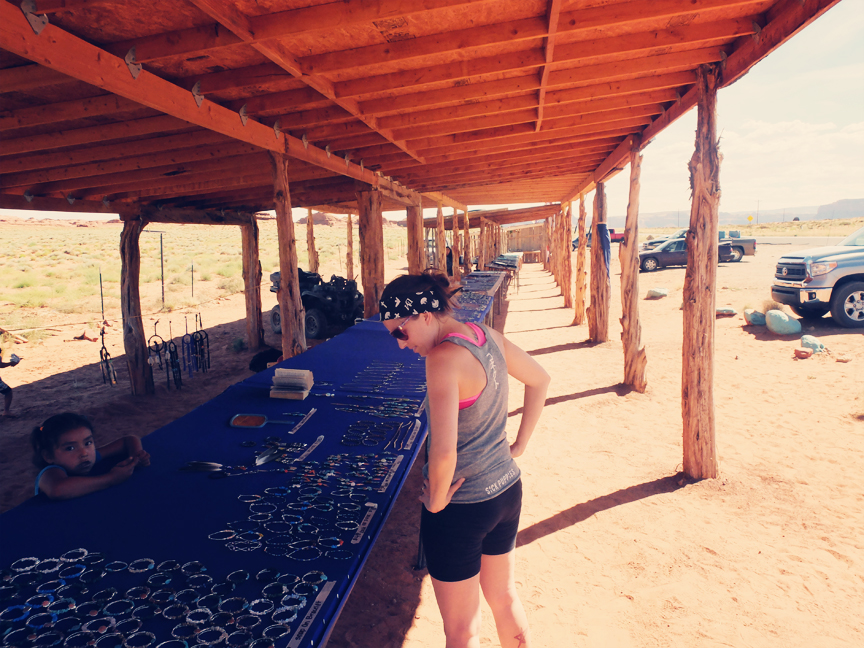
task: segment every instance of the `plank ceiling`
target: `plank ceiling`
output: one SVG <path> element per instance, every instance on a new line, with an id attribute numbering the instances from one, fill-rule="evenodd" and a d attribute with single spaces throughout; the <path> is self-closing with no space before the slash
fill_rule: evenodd
<path id="1" fill-rule="evenodd" d="M 694 75 L 701 64 L 720 63 L 726 86 L 839 0 L 345 0 L 30 0 L 23 3 L 0 1 L 0 206 L 116 212 L 140 204 L 177 208 L 271 210 L 273 192 L 268 149 L 289 153 L 292 205 L 353 205 L 358 181 L 386 188 L 385 208 L 397 208 L 400 191 L 439 192 L 464 205 L 565 201 L 622 166 L 633 135 L 649 139 L 695 104 Z"/>

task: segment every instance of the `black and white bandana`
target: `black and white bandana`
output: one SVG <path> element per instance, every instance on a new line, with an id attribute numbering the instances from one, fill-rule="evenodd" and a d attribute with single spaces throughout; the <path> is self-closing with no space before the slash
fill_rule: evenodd
<path id="1" fill-rule="evenodd" d="M 445 304 L 436 296 L 432 290 L 428 290 L 415 293 L 409 296 L 399 296 L 393 295 L 380 301 L 380 311 L 382 321 L 403 318 L 427 312 L 438 312 L 444 310 Z"/>

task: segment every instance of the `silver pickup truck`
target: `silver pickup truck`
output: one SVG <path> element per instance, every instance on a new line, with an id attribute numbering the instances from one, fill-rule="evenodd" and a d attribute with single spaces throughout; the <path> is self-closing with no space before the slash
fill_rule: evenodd
<path id="1" fill-rule="evenodd" d="M 730 232 L 728 238 L 725 231 L 719 231 L 720 244 L 728 243 L 731 247 L 732 256 L 731 261 L 736 262 L 740 261 L 746 255 L 756 255 L 756 238 L 741 238 L 737 236 L 737 232 Z M 689 228 L 682 228 L 667 236 L 661 236 L 642 243 L 641 250 L 650 250 L 667 241 L 684 237 Z"/>
<path id="2" fill-rule="evenodd" d="M 806 319 L 819 319 L 830 311 L 836 323 L 847 328 L 864 327 L 864 228 L 861 228 L 836 245 L 808 249 L 785 255 L 778 260 L 771 292 L 773 300 L 788 305 L 799 316 Z"/>

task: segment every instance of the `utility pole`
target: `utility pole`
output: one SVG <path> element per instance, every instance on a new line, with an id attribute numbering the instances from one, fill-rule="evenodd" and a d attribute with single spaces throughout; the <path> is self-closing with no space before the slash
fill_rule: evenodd
<path id="1" fill-rule="evenodd" d="M 759 222 L 759 200 L 757 200 L 756 222 L 758 226 Z"/>

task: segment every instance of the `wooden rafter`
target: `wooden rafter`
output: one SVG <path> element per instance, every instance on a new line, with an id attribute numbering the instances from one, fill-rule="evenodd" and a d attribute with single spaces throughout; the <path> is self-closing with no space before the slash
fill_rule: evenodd
<path id="1" fill-rule="evenodd" d="M 8 3 L 0 3 L 0 36 L 5 48 L 18 55 L 164 113 L 270 151 L 286 153 L 291 156 L 353 178 L 375 187 L 385 186 L 397 192 L 408 192 L 406 188 L 389 187 L 390 183 L 371 172 L 347 161 L 341 162 L 314 146 L 305 146 L 301 140 L 285 134 L 279 135 L 274 130 L 252 120 L 244 124 L 238 115 L 206 99 L 198 107 L 191 94 L 144 69 L 134 78 L 124 61 L 50 24 L 39 35 L 35 34 L 20 11 Z"/>
<path id="2" fill-rule="evenodd" d="M 539 131 L 543 122 L 544 112 L 544 106 L 546 95 L 546 89 L 550 68 L 554 58 L 554 54 L 555 38 L 558 27 L 561 4 L 561 0 L 549 0 L 549 4 L 547 10 L 547 32 L 544 45 L 545 63 L 542 68 L 540 75 L 540 86 L 538 94 L 537 109 L 537 115 L 535 131 Z"/>
<path id="3" fill-rule="evenodd" d="M 365 126 L 374 131 L 422 163 L 420 158 L 401 141 L 396 140 L 392 133 L 379 127 L 375 118 L 361 112 L 356 101 L 337 96 L 332 82 L 322 76 L 303 73 L 298 62 L 288 49 L 277 42 L 265 42 L 256 31 L 256 26 L 250 18 L 236 9 L 234 4 L 226 0 L 189 0 L 203 12 L 226 27 L 244 42 L 290 74 L 302 81 L 361 121 Z M 257 30 L 265 32 L 269 25 L 261 23 Z"/>

